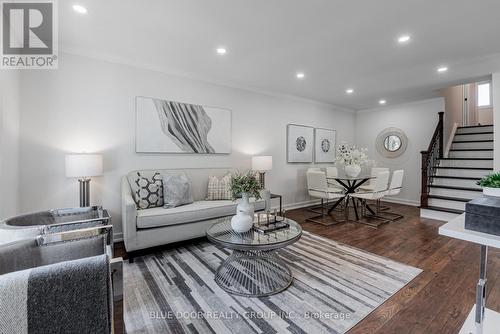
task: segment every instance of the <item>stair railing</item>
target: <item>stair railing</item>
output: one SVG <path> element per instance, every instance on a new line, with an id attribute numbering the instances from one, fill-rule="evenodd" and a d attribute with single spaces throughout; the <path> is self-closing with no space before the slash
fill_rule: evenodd
<path id="1" fill-rule="evenodd" d="M 422 171 L 421 184 L 421 192 L 420 207 L 424 208 L 428 207 L 428 203 L 430 180 L 434 174 L 439 160 L 443 158 L 444 148 L 444 112 L 438 112 L 439 120 L 427 150 L 425 151 L 421 151 L 421 159 L 422 157 L 421 166 Z"/>

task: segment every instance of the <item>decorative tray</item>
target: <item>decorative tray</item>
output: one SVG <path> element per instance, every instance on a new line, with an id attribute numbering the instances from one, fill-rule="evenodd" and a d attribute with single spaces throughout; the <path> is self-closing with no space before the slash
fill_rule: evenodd
<path id="1" fill-rule="evenodd" d="M 264 234 L 275 232 L 281 230 L 288 229 L 290 226 L 286 221 L 285 217 L 274 214 L 267 213 L 265 214 L 256 214 L 254 217 L 254 223 L 253 230 L 259 233 Z"/>

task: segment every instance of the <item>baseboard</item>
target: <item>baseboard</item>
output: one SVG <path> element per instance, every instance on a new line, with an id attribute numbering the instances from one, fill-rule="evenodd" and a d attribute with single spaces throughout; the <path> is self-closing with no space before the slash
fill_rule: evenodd
<path id="1" fill-rule="evenodd" d="M 399 204 L 414 206 L 418 207 L 419 205 L 420 207 L 420 202 L 418 201 L 401 198 L 384 198 L 380 201 L 385 202 Z"/>
<path id="2" fill-rule="evenodd" d="M 309 200 L 311 201 L 298 202 L 300 203 L 287 204 L 283 205 L 283 209 L 290 210 L 297 209 L 305 207 L 317 205 L 321 204 L 321 200 Z M 279 206 L 277 207 L 272 206 L 272 209 L 279 209 Z"/>
<path id="3" fill-rule="evenodd" d="M 115 243 L 119 242 L 123 242 L 123 233 L 121 232 L 117 233 L 114 233 L 113 236 L 113 242 Z"/>
<path id="4" fill-rule="evenodd" d="M 445 212 L 435 210 L 427 209 L 422 208 L 421 210 L 420 208 L 420 217 L 439 221 L 443 221 L 447 222 L 459 216 L 459 214 L 457 214 Z"/>

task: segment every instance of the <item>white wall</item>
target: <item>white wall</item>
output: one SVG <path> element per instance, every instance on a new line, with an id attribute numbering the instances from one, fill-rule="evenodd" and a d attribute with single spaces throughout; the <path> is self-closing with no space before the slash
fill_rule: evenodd
<path id="1" fill-rule="evenodd" d="M 500 128 L 500 72 L 492 74 L 493 103 L 493 113 L 494 135 L 494 170 L 498 172 L 500 169 L 500 131 L 497 130 Z"/>
<path id="2" fill-rule="evenodd" d="M 117 232 L 121 231 L 120 206 L 120 178 L 130 170 L 146 168 L 197 168 L 227 167 L 250 168 L 251 155 L 264 154 L 273 156 L 273 170 L 267 174 L 267 186 L 274 192 L 283 194 L 285 204 L 293 204 L 309 201 L 305 184 L 305 165 L 286 164 L 286 123 L 293 123 L 337 129 L 337 139 L 353 142 L 355 114 L 340 108 L 298 99 L 268 95 L 171 76 L 165 74 L 78 56 L 62 54 L 57 71 L 33 71 L 22 73 L 22 85 L 20 163 L 20 211 L 24 212 L 49 208 L 78 205 L 77 181 L 65 179 L 64 156 L 66 152 L 103 152 L 105 163 L 105 175 L 92 181 L 93 204 L 101 203 L 111 211 Z M 233 153 L 229 155 L 202 156 L 198 155 L 154 155 L 136 154 L 134 145 L 135 129 L 134 97 L 142 95 L 227 108 L 233 110 Z"/>
<path id="3" fill-rule="evenodd" d="M 3 70 L 0 76 L 0 220 L 16 214 L 18 210 L 18 160 L 19 126 L 19 76 L 17 71 L 11 71 Z"/>
<path id="4" fill-rule="evenodd" d="M 368 147 L 370 159 L 374 160 L 376 165 L 382 167 L 389 167 L 392 171 L 398 169 L 405 169 L 405 175 L 403 187 L 401 193 L 396 198 L 399 202 L 417 205 L 420 203 L 421 164 L 420 151 L 426 150 L 428 146 L 438 121 L 438 112 L 444 111 L 444 98 L 430 99 L 407 104 L 360 111 L 357 113 L 356 126 L 356 142 L 359 147 Z M 399 157 L 392 159 L 385 158 L 378 153 L 375 146 L 375 140 L 380 132 L 389 127 L 395 127 L 403 130 L 408 138 L 408 145 L 406 151 Z"/>

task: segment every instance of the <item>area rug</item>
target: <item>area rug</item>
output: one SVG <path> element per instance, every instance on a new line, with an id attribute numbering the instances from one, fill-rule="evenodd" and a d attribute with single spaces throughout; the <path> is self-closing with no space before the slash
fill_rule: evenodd
<path id="1" fill-rule="evenodd" d="M 207 241 L 137 258 L 133 264 L 126 263 L 124 268 L 125 322 L 127 333 L 265 333 L 345 333 L 419 274 L 421 270 L 309 233 L 305 232 L 298 242 L 278 252 L 291 268 L 294 278 L 292 285 L 285 291 L 269 297 L 249 298 L 228 294 L 214 282 L 214 273 L 222 261 L 230 254 L 229 250 L 217 247 Z"/>

